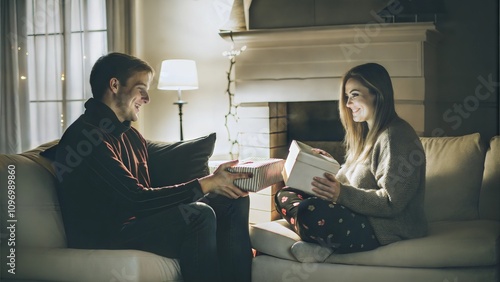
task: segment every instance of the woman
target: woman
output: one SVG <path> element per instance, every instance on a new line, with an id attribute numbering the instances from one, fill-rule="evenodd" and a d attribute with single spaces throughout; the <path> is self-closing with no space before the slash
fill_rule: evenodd
<path id="1" fill-rule="evenodd" d="M 275 201 L 278 212 L 293 226 L 303 241 L 317 243 L 331 248 L 338 253 L 349 253 L 369 250 L 401 240 L 425 236 L 427 228 L 423 207 L 425 183 L 425 155 L 420 140 L 412 127 L 405 121 L 398 117 L 395 110 L 393 89 L 390 77 L 385 68 L 378 64 L 370 63 L 354 67 L 345 74 L 342 81 L 339 106 L 341 120 L 345 130 L 346 160 L 336 176 L 328 173 L 315 177 L 311 184 L 315 195 L 310 195 L 287 186 L 276 194 Z M 316 153 L 328 155 L 325 151 L 316 148 Z"/>

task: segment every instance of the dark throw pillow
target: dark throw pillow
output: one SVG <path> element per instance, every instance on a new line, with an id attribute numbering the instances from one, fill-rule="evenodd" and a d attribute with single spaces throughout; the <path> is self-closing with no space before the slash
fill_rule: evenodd
<path id="1" fill-rule="evenodd" d="M 181 141 L 174 143 L 155 141 L 147 141 L 147 148 L 149 156 L 148 164 L 152 187 L 157 187 L 166 186 L 183 183 L 193 179 L 205 176 L 209 174 L 208 161 L 212 155 L 214 150 L 216 138 L 216 133 L 212 133 L 208 135 L 190 140 Z"/>
<path id="2" fill-rule="evenodd" d="M 40 155 L 54 162 L 56 154 L 59 140 L 58 140 L 48 143 L 44 144 L 39 146 L 38 149 L 39 147 L 42 151 L 39 152 Z"/>

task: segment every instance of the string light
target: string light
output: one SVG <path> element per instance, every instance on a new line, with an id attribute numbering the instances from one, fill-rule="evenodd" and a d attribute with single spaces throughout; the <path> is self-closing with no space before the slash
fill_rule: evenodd
<path id="1" fill-rule="evenodd" d="M 229 152 L 231 159 L 234 159 L 237 152 L 238 146 L 237 133 L 235 137 L 231 136 L 231 131 L 229 127 L 229 118 L 233 119 L 236 123 L 238 122 L 237 109 L 239 105 L 234 102 L 234 98 L 235 94 L 231 90 L 232 85 L 234 84 L 234 80 L 232 78 L 233 68 L 236 63 L 236 57 L 246 50 L 246 46 L 241 47 L 239 50 L 234 48 L 234 41 L 231 32 L 230 34 L 232 45 L 230 51 L 225 51 L 221 54 L 226 57 L 230 60 L 229 68 L 227 72 L 227 86 L 226 93 L 228 96 L 228 111 L 225 115 L 225 125 L 228 136 L 228 140 L 230 143 L 230 148 Z"/>

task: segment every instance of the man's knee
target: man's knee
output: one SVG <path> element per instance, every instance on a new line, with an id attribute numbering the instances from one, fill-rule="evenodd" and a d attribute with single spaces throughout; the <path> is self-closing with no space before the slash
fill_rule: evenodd
<path id="1" fill-rule="evenodd" d="M 207 204 L 198 202 L 193 203 L 180 205 L 179 208 L 182 216 L 186 224 L 202 223 L 215 226 L 216 222 L 216 218 L 214 210 Z"/>

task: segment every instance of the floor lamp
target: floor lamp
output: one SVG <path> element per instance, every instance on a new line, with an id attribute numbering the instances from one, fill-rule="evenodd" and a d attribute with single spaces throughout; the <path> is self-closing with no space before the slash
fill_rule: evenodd
<path id="1" fill-rule="evenodd" d="M 191 90 L 198 89 L 198 80 L 196 64 L 194 60 L 179 60 L 164 60 L 161 65 L 161 69 L 159 77 L 158 89 L 163 90 L 177 90 L 178 96 L 178 100 L 172 104 L 178 105 L 179 112 L 180 132 L 180 140 L 183 141 L 182 112 L 182 108 L 184 104 L 187 104 L 187 101 L 182 100 L 181 93 L 182 90 Z"/>

